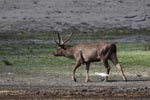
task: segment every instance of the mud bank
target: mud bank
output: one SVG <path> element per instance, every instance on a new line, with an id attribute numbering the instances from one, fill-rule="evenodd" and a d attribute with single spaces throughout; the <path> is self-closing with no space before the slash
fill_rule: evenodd
<path id="1" fill-rule="evenodd" d="M 72 98 L 83 98 L 81 99 L 88 98 L 150 98 L 150 87 L 138 87 L 134 86 L 130 87 L 122 86 L 119 87 L 115 86 L 99 86 L 87 85 L 71 86 L 67 87 L 61 86 L 26 86 L 8 85 L 10 86 L 5 85 L 1 85 L 0 90 L 0 98 L 3 99 L 22 99 L 35 98 L 39 99 L 41 98 L 45 99 L 52 98 Z"/>

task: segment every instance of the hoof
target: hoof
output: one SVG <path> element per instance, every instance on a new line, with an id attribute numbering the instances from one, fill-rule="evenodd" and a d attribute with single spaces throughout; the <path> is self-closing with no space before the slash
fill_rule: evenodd
<path id="1" fill-rule="evenodd" d="M 125 77 L 123 77 L 123 79 L 126 83 L 127 82 L 127 78 Z"/>
<path id="2" fill-rule="evenodd" d="M 77 80 L 75 79 L 72 81 L 77 82 Z"/>
<path id="3" fill-rule="evenodd" d="M 86 83 L 91 82 L 93 81 L 90 80 L 85 80 Z"/>
<path id="4" fill-rule="evenodd" d="M 71 77 L 74 82 L 76 82 L 77 81 L 75 77 L 71 76 L 73 77 Z"/>
<path id="5" fill-rule="evenodd" d="M 108 79 L 103 78 L 102 80 L 101 78 L 101 81 L 106 82 L 108 82 Z"/>
<path id="6" fill-rule="evenodd" d="M 104 80 L 103 82 L 108 82 L 108 80 Z"/>
<path id="7" fill-rule="evenodd" d="M 88 81 L 90 80 L 85 80 L 86 83 L 90 82 Z"/>

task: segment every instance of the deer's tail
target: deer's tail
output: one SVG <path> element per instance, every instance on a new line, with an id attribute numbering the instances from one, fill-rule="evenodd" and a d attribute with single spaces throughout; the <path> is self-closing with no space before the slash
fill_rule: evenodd
<path id="1" fill-rule="evenodd" d="M 117 52 L 117 48 L 115 44 L 112 44 L 106 49 L 104 55 L 105 53 L 104 58 L 104 59 L 108 59 L 112 56 L 110 55 Z"/>

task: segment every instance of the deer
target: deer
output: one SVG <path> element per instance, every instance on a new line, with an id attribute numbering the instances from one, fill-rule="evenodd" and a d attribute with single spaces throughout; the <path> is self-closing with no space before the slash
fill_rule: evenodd
<path id="1" fill-rule="evenodd" d="M 117 56 L 117 49 L 116 44 L 108 42 L 103 41 L 95 42 L 83 42 L 76 44 L 72 46 L 70 45 L 66 45 L 66 44 L 71 38 L 73 34 L 73 32 L 64 42 L 62 39 L 59 32 L 57 32 L 58 39 L 57 40 L 54 38 L 55 43 L 57 44 L 57 48 L 55 52 L 54 51 L 54 56 L 58 57 L 61 56 L 76 60 L 75 61 L 75 64 L 73 70 L 72 77 L 72 79 L 75 83 L 77 81 L 75 75 L 77 68 L 79 68 L 80 65 L 85 64 L 86 66 L 86 77 L 85 82 L 89 82 L 89 74 L 90 64 L 93 62 L 97 62 L 102 61 L 103 64 L 106 69 L 106 74 L 108 74 L 109 76 L 110 68 L 108 61 L 110 60 L 117 68 L 121 73 L 123 80 L 127 81 L 127 79 L 125 75 L 121 65 L 119 64 Z M 103 80 L 104 82 L 108 81 L 108 76 L 106 76 Z"/>

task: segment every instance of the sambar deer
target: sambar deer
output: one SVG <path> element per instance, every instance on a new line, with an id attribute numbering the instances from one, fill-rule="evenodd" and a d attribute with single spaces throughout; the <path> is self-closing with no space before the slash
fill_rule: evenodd
<path id="1" fill-rule="evenodd" d="M 75 74 L 76 70 L 80 65 L 85 63 L 86 65 L 86 78 L 85 82 L 88 82 L 89 80 L 89 71 L 90 63 L 93 62 L 97 62 L 102 60 L 102 61 L 104 65 L 107 70 L 106 69 L 106 74 L 109 74 L 110 70 L 110 67 L 108 63 L 108 60 L 112 61 L 113 64 L 121 71 L 123 79 L 126 81 L 128 81 L 127 80 L 124 74 L 123 70 L 121 66 L 118 62 L 117 55 L 117 49 L 115 44 L 107 42 L 90 42 L 92 43 L 84 42 L 80 43 L 73 46 L 67 45 L 65 45 L 71 38 L 73 34 L 71 33 L 70 37 L 67 40 L 63 41 L 58 31 L 57 33 L 58 37 L 58 41 L 55 39 L 54 39 L 58 47 L 55 53 L 54 52 L 54 56 L 63 56 L 69 58 L 75 59 L 76 62 L 73 71 L 72 80 L 74 80 L 76 82 Z M 105 81 L 109 80 L 108 79 L 108 76 L 106 76 L 104 80 Z"/>

